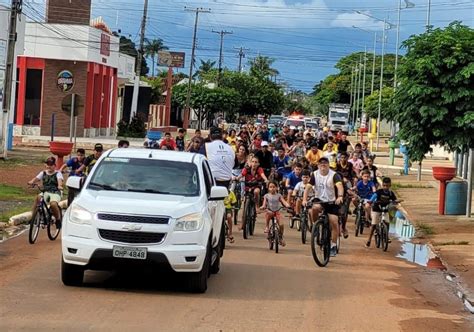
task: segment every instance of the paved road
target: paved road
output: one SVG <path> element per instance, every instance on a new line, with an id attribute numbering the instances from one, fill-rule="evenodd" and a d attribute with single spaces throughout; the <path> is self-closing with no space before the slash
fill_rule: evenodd
<path id="1" fill-rule="evenodd" d="M 66 330 L 70 331 L 103 330 L 204 331 L 247 331 L 278 330 L 283 331 L 324 329 L 328 331 L 473 331 L 472 315 L 467 314 L 440 272 L 427 270 L 395 258 L 396 243 L 385 253 L 375 249 L 364 249 L 362 239 L 352 236 L 343 243 L 341 254 L 330 262 L 328 268 L 318 268 L 311 257 L 309 245 L 302 245 L 295 229 L 287 232 L 287 246 L 278 254 L 269 251 L 259 223 L 259 234 L 247 242 L 237 236 L 236 242 L 225 254 L 220 273 L 210 279 L 208 292 L 202 295 L 188 294 L 181 289 L 179 278 L 152 273 L 131 271 L 125 274 L 100 272 L 86 273 L 86 287 L 72 288 L 63 286 L 59 279 L 60 247 L 59 242 L 50 242 L 42 233 L 36 245 L 28 245 L 25 234 L 0 245 L 0 331 L 15 330 Z"/>

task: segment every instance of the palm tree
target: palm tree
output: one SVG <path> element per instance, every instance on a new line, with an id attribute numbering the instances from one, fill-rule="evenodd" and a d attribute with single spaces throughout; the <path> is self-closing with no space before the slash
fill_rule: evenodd
<path id="1" fill-rule="evenodd" d="M 271 67 L 275 60 L 269 57 L 263 56 L 257 56 L 257 57 L 250 61 L 250 75 L 261 78 L 265 78 L 269 76 L 275 76 L 279 74 L 278 70 L 275 69 Z"/>
<path id="2" fill-rule="evenodd" d="M 150 40 L 146 39 L 145 54 L 146 56 L 151 58 L 152 62 L 152 77 L 156 76 L 155 75 L 155 67 L 156 55 L 157 57 L 159 51 L 168 49 L 168 47 L 164 46 L 163 40 L 159 38 L 157 39 Z"/>
<path id="3" fill-rule="evenodd" d="M 193 76 L 194 77 L 199 77 L 202 79 L 203 74 L 209 73 L 212 69 L 213 70 L 216 63 L 216 61 L 208 60 L 206 61 L 200 60 L 201 63 L 200 66 L 196 72 Z"/>

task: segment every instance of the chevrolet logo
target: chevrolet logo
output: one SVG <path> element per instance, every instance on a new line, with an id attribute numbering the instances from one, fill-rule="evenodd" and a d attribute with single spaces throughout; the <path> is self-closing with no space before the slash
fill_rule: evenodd
<path id="1" fill-rule="evenodd" d="M 126 224 L 122 226 L 123 231 L 124 230 L 131 231 L 138 231 L 142 229 L 142 225 L 132 224 Z"/>

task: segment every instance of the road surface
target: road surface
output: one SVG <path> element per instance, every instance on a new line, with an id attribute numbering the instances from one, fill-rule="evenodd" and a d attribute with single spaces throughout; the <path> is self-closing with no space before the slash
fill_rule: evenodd
<path id="1" fill-rule="evenodd" d="M 309 245 L 302 245 L 297 230 L 287 230 L 287 245 L 279 254 L 269 251 L 262 231 L 263 227 L 259 220 L 256 236 L 249 240 L 243 240 L 240 233 L 236 233 L 236 243 L 227 246 L 220 273 L 211 277 L 207 294 L 187 294 L 181 286 L 181 280 L 174 275 L 164 277 L 159 273 L 130 271 L 130 273 L 86 272 L 86 286 L 81 288 L 65 287 L 60 280 L 60 241 L 50 242 L 42 231 L 36 245 L 29 245 L 26 234 L 0 244 L 0 331 L 17 330 L 54 330 L 80 331 L 91 330 L 128 331 L 132 329 L 139 331 L 310 331 L 320 330 L 337 331 L 474 331 L 473 317 L 465 311 L 454 290 L 440 271 L 429 270 L 395 258 L 398 244 L 394 242 L 386 253 L 374 248 L 367 249 L 363 246 L 365 239 L 351 237 L 343 242 L 340 255 L 330 261 L 327 268 L 317 268 L 312 258 Z"/>

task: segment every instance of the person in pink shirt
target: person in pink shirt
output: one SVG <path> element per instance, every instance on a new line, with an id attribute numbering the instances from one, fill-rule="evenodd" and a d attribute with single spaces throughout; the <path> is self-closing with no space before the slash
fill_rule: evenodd
<path id="1" fill-rule="evenodd" d="M 359 158 L 359 154 L 357 152 L 353 152 L 352 154 L 352 158 L 348 161 L 353 165 L 353 169 L 357 177 L 360 177 L 360 173 L 364 166 L 364 165 L 363 161 Z"/>

